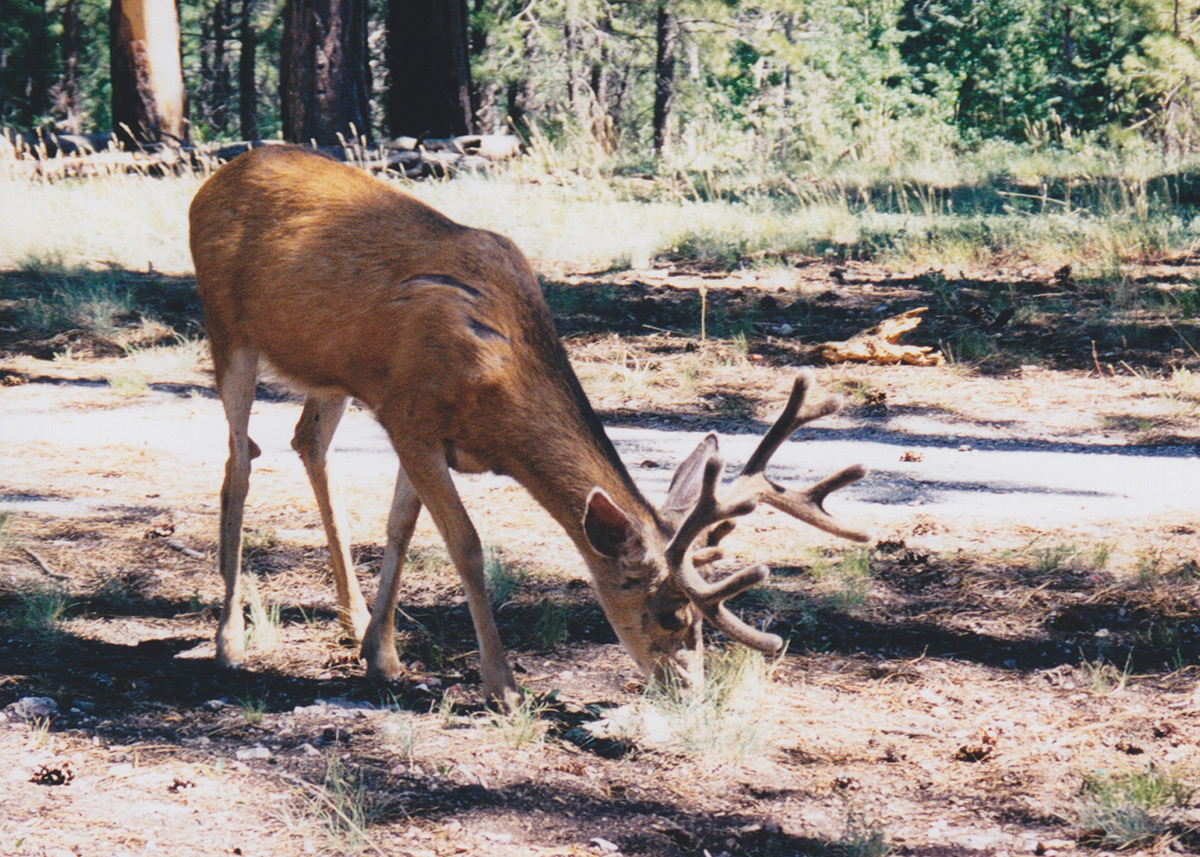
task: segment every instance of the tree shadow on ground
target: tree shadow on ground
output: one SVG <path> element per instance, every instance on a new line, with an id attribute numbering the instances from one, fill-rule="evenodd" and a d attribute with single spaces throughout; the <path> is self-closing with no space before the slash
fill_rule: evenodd
<path id="1" fill-rule="evenodd" d="M 874 269 L 827 265 L 828 289 L 812 294 L 747 287 L 709 287 L 702 299 L 698 280 L 685 263 L 678 269 L 682 285 L 639 279 L 635 273 L 573 277 L 570 283 L 546 280 L 542 287 L 563 337 L 658 335 L 653 348 L 685 350 L 694 346 L 703 324 L 708 336 L 720 340 L 744 338 L 751 353 L 781 363 L 811 362 L 813 344 L 847 339 L 889 316 L 920 306 L 930 307 L 923 324 L 911 337 L 913 343 L 945 348 L 957 359 L 986 371 L 1006 371 L 1028 362 L 1064 369 L 1091 369 L 1100 364 L 1157 371 L 1200 356 L 1200 291 L 1178 272 L 1139 276 L 1134 292 L 1104 280 L 1076 281 L 1068 273 L 992 280 L 962 277 L 951 279 L 938 270 L 905 277 Z M 48 358 L 68 350 L 77 356 L 119 356 L 127 346 L 118 332 L 152 320 L 160 323 L 141 345 L 167 343 L 177 336 L 195 337 L 203 331 L 202 313 L 193 278 L 112 268 L 100 271 L 33 268 L 0 271 L 0 351 Z"/>

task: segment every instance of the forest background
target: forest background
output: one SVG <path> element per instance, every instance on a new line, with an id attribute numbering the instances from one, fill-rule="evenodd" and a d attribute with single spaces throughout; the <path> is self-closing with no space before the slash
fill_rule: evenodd
<path id="1" fill-rule="evenodd" d="M 665 158 L 697 168 L 774 174 L 858 162 L 876 167 L 962 156 L 1034 150 L 1100 157 L 1185 159 L 1200 146 L 1196 85 L 1200 78 L 1200 0 L 676 0 L 475 0 L 445 3 L 386 0 L 181 0 L 165 0 L 179 20 L 178 45 L 185 99 L 183 138 L 193 142 L 322 135 L 287 127 L 287 100 L 295 95 L 294 68 L 313 64 L 287 23 L 289 14 L 319 21 L 347 47 L 334 61 L 355 76 L 338 97 L 359 103 L 339 115 L 342 126 L 321 133 L 377 140 L 398 135 L 517 132 L 563 146 L 582 146 L 618 169 L 643 170 Z M 0 124 L 16 132 L 106 132 L 114 129 L 114 46 L 119 46 L 119 8 L 149 15 L 156 0 L 0 0 Z M 432 118 L 411 105 L 424 94 L 450 105 L 449 118 Z"/>

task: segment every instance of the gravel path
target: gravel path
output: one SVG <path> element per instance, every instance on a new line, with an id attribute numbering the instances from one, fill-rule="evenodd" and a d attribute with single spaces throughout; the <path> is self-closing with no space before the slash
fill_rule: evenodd
<path id="1" fill-rule="evenodd" d="M 862 462 L 872 471 L 866 480 L 838 493 L 829 506 L 846 519 L 885 522 L 911 516 L 915 507 L 923 514 L 1004 524 L 1018 521 L 1039 526 L 1067 525 L 1200 512 L 1200 458 L 1195 447 L 1145 447 L 1107 444 L 1093 437 L 1070 443 L 1024 438 L 957 438 L 953 424 L 932 419 L 909 420 L 897 429 L 855 423 L 842 417 L 833 428 L 807 429 L 777 452 L 771 468 L 773 477 L 800 486 L 851 463 Z M 0 429 L 3 469 L 18 476 L 27 451 L 48 445 L 68 451 L 117 446 L 163 453 L 184 468 L 205 468 L 217 479 L 226 454 L 224 418 L 216 401 L 154 391 L 126 405 L 86 410 L 62 407 L 62 391 L 54 386 L 31 385 L 6 392 L 7 407 Z M 640 484 L 652 499 L 663 495 L 674 465 L 702 438 L 704 433 L 615 426 L 609 433 Z M 347 484 L 377 481 L 389 485 L 395 460 L 383 432 L 367 412 L 348 413 L 335 442 L 335 464 Z M 256 469 L 301 470 L 288 443 L 299 408 L 287 402 L 259 402 L 250 429 L 264 453 Z M 0 508 L 79 515 L 100 506 L 123 503 L 122 498 L 94 494 L 71 497 L 50 489 L 42 499 L 0 490 Z M 732 470 L 745 460 L 757 441 L 756 435 L 723 436 L 721 446 Z"/>

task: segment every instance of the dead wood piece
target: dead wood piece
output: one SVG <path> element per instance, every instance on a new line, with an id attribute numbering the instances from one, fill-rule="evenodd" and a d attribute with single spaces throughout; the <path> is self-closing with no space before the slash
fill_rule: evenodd
<path id="1" fill-rule="evenodd" d="M 177 539 L 166 539 L 164 543 L 170 548 L 186 556 L 196 559 L 204 559 L 206 555 L 201 552 L 187 546 Z"/>
<path id="2" fill-rule="evenodd" d="M 900 345 L 897 340 L 903 335 L 919 325 L 926 307 L 919 307 L 889 318 L 845 341 L 822 343 L 815 348 L 815 356 L 824 363 L 859 362 L 881 364 L 905 364 L 919 366 L 935 366 L 944 364 L 945 358 L 940 352 L 929 346 Z"/>
<path id="3" fill-rule="evenodd" d="M 26 546 L 22 549 L 34 562 L 42 573 L 47 576 L 55 579 L 65 581 L 69 579 L 67 576 L 55 572 L 46 560 L 30 548 Z"/>

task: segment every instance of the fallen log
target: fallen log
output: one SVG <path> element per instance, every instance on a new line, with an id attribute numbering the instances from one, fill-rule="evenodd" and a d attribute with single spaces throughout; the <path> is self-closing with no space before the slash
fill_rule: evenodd
<path id="1" fill-rule="evenodd" d="M 945 364 L 945 357 L 932 347 L 899 344 L 897 340 L 920 324 L 927 307 L 919 307 L 889 318 L 845 341 L 823 343 L 815 347 L 814 356 L 819 361 L 832 364 L 847 362 L 856 362 L 882 364 L 903 364 L 919 366 L 934 366 Z"/>
<path id="2" fill-rule="evenodd" d="M 192 146 L 148 145 L 132 152 L 119 149 L 112 135 L 39 134 L 0 138 L 0 159 L 8 170 L 52 179 L 93 176 L 117 172 L 172 173 L 190 170 L 209 170 L 253 148 L 283 144 L 276 140 L 241 141 Z M 410 178 L 443 177 L 456 171 L 484 169 L 521 153 L 521 140 L 512 135 L 473 135 L 451 138 L 398 138 L 373 145 L 325 146 L 312 147 L 337 160 L 353 163 L 370 171 L 402 174 Z"/>

